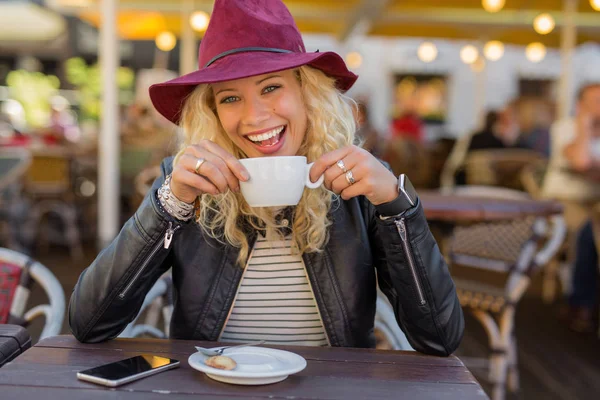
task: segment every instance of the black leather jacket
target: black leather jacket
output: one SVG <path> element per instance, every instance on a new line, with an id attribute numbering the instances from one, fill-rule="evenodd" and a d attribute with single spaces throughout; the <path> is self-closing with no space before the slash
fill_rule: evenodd
<path id="1" fill-rule="evenodd" d="M 402 216 L 385 220 L 380 219 L 374 206 L 364 196 L 341 202 L 331 210 L 330 238 L 323 252 L 304 254 L 303 258 L 331 346 L 358 347 L 374 347 L 375 342 L 373 333 L 377 282 L 392 304 L 398 322 L 413 347 L 420 352 L 438 355 L 449 355 L 459 346 L 464 330 L 463 314 L 446 264 L 430 231 L 421 206 L 417 205 Z M 170 337 L 178 339 L 217 340 L 224 326 L 242 276 L 242 268 L 236 264 L 238 249 L 218 242 L 206 236 L 196 223 L 180 223 L 165 213 L 156 197 L 156 192 L 172 168 L 172 158 L 162 163 L 163 176 L 157 180 L 134 216 L 128 220 L 116 238 L 81 275 L 70 300 L 69 321 L 73 334 L 81 342 L 99 342 L 116 337 L 137 314 L 146 294 L 159 277 L 171 267 L 175 291 Z M 257 234 L 249 231 L 250 244 L 254 243 Z"/>

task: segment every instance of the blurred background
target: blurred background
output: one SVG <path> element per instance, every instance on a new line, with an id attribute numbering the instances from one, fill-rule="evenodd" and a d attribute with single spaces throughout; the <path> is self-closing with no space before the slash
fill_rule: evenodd
<path id="1" fill-rule="evenodd" d="M 467 312 L 467 333 L 458 355 L 466 360 L 482 357 L 488 361 L 466 363 L 493 398 L 552 399 L 588 399 L 600 394 L 600 351 L 598 327 L 598 263 L 596 237 L 600 149 L 600 0 L 285 0 L 303 35 L 308 51 L 336 50 L 360 78 L 348 94 L 357 102 L 356 116 L 362 146 L 389 163 L 396 174 L 407 173 L 418 190 L 442 195 L 476 187 L 478 195 L 492 200 L 507 196 L 534 202 L 553 200 L 563 205 L 564 234 L 551 261 L 527 277 L 528 289 L 515 305 L 514 332 L 519 345 L 513 361 L 521 375 L 498 372 L 497 347 L 490 328 Z M 178 128 L 159 115 L 149 101 L 148 86 L 197 69 L 197 49 L 210 18 L 212 0 L 0 0 L 0 246 L 39 260 L 56 279 L 67 302 L 77 278 L 135 210 L 158 173 L 159 161 L 178 150 Z M 0 323 L 8 322 L 21 267 L 0 255 Z M 482 285 L 496 284 L 508 300 L 507 269 L 503 277 L 451 266 Z M 25 318 L 21 321 L 38 340 L 49 318 Z M 26 309 L 48 300 L 48 288 L 33 285 Z M 485 228 L 491 241 L 507 241 L 508 233 Z M 454 237 L 431 222 L 441 241 Z M 381 333 L 380 348 L 398 348 Z M 55 334 L 70 332 L 63 317 Z M 467 295 L 493 296 L 479 287 Z M 507 393 L 496 391 L 499 380 L 507 384 Z"/>

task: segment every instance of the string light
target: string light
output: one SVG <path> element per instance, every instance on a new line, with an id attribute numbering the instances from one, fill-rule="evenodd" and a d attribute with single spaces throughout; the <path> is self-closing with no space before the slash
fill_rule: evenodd
<path id="1" fill-rule="evenodd" d="M 479 53 L 476 47 L 472 45 L 466 45 L 461 49 L 460 53 L 460 57 L 463 62 L 467 64 L 472 64 L 478 59 L 479 55 Z"/>
<path id="2" fill-rule="evenodd" d="M 550 14 L 546 13 L 542 13 L 535 18 L 533 24 L 534 30 L 538 33 L 544 35 L 549 33 L 553 30 L 555 26 L 555 22 L 553 18 Z"/>
<path id="3" fill-rule="evenodd" d="M 546 52 L 546 47 L 542 43 L 538 42 L 534 42 L 529 44 L 526 48 L 525 53 L 528 60 L 534 63 L 540 62 L 545 58 Z"/>
<path id="4" fill-rule="evenodd" d="M 428 42 L 424 42 L 419 46 L 417 54 L 419 59 L 424 62 L 428 63 L 433 61 L 437 58 L 438 50 L 434 43 Z"/>
<path id="5" fill-rule="evenodd" d="M 157 47 L 161 50 L 167 52 L 171 50 L 175 47 L 176 43 L 176 39 L 175 35 L 171 32 L 167 31 L 163 31 L 156 36 L 155 42 Z"/>
<path id="6" fill-rule="evenodd" d="M 359 68 L 362 64 L 363 59 L 360 53 L 356 52 L 351 52 L 346 55 L 346 62 L 349 68 L 354 69 Z"/>
<path id="7" fill-rule="evenodd" d="M 496 61 L 503 57 L 504 51 L 504 46 L 502 42 L 498 41 L 490 41 L 485 44 L 484 49 L 484 54 L 487 59 L 491 61 Z"/>
<path id="8" fill-rule="evenodd" d="M 207 29 L 209 22 L 209 16 L 206 12 L 202 11 L 195 11 L 190 17 L 190 24 L 195 31 L 199 32 L 203 32 Z"/>
<path id="9" fill-rule="evenodd" d="M 505 0 L 482 0 L 482 5 L 485 10 L 492 13 L 500 11 L 504 6 L 505 4 Z"/>

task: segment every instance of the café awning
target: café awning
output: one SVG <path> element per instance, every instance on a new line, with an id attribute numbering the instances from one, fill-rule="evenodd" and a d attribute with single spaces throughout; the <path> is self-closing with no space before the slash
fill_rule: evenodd
<path id="1" fill-rule="evenodd" d="M 563 10 L 563 0 L 507 0 L 501 11 L 493 13 L 484 11 L 481 0 L 284 0 L 297 22 L 302 33 L 330 34 L 342 42 L 353 34 L 365 34 L 375 36 L 441 38 L 468 40 L 499 40 L 506 43 L 526 45 L 537 40 L 550 47 L 558 47 L 560 43 L 560 28 L 566 22 Z M 179 37 L 182 31 L 181 10 L 187 0 L 119 0 L 117 4 L 118 14 L 117 18 L 120 37 L 124 39 L 153 40 L 160 31 L 169 30 Z M 577 43 L 600 40 L 600 14 L 591 7 L 589 0 L 579 0 L 574 20 L 578 32 Z M 99 8 L 100 0 L 49 0 L 49 4 L 53 7 L 76 15 L 98 27 L 101 18 Z M 533 19 L 543 12 L 551 14 L 557 24 L 554 31 L 546 35 L 537 34 L 532 27 Z M 195 10 L 211 12 L 213 4 L 212 0 L 189 1 Z"/>
<path id="2" fill-rule="evenodd" d="M 0 46 L 5 46 L 24 43 L 44 42 L 50 41 L 56 38 L 66 31 L 66 23 L 63 17 L 59 14 L 55 12 L 28 1 L 0 1 Z"/>

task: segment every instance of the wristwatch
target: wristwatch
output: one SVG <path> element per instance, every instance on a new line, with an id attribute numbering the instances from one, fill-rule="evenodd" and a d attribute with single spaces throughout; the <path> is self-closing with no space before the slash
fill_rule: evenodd
<path id="1" fill-rule="evenodd" d="M 398 197 L 390 202 L 381 204 L 376 206 L 376 209 L 381 216 L 394 216 L 400 214 L 413 207 L 417 204 L 417 194 L 407 175 L 401 174 L 398 178 Z"/>

